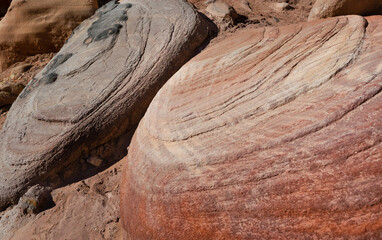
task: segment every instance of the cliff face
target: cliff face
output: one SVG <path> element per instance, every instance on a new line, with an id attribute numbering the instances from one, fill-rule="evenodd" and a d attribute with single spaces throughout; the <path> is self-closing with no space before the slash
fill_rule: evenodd
<path id="1" fill-rule="evenodd" d="M 4 63 L 0 76 L 0 128 L 6 120 L 0 134 L 0 206 L 6 210 L 0 212 L 0 239 L 262 239 L 378 239 L 382 231 L 381 214 L 381 191 L 380 144 L 382 137 L 380 94 L 382 84 L 381 49 L 382 41 L 381 17 L 347 16 L 307 22 L 310 10 L 312 15 L 322 1 L 305 0 L 289 1 L 264 0 L 216 1 L 185 0 L 57 1 L 14 1 L 5 18 L 0 21 L 0 62 Z M 331 1 L 337 7 L 351 5 L 356 14 L 369 14 L 351 0 Z M 100 8 L 92 17 L 98 3 Z"/>

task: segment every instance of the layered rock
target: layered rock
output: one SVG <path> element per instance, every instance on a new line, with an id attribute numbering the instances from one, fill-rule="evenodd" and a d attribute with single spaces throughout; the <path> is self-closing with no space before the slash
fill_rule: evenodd
<path id="1" fill-rule="evenodd" d="M 74 176 L 83 175 L 94 162 L 89 160 L 97 158 L 97 165 L 108 165 L 107 161 L 118 159 L 124 152 L 129 140 L 129 132 L 134 130 L 156 92 L 197 50 L 208 37 L 208 23 L 195 12 L 191 5 L 182 0 L 132 0 L 130 1 L 113 1 L 105 5 L 92 17 L 81 24 L 61 50 L 44 69 L 25 88 L 10 110 L 0 136 L 0 209 L 14 202 L 31 186 L 49 184 L 54 187 L 63 182 L 72 181 Z"/>
<path id="2" fill-rule="evenodd" d="M 97 0 L 71 0 L 67 1 L 55 0 L 13 0 L 7 13 L 0 23 L 0 71 L 2 71 L 17 61 L 22 61 L 28 56 L 42 53 L 57 52 L 71 34 L 73 29 L 85 19 L 91 16 L 98 7 Z"/>
<path id="3" fill-rule="evenodd" d="M 382 1 L 378 0 L 365 0 L 361 1 L 357 0 L 316 0 L 311 11 L 309 16 L 309 20 L 314 20 L 322 18 L 337 16 L 344 15 L 349 15 L 353 14 L 358 15 L 365 15 L 382 14 Z"/>
<path id="4" fill-rule="evenodd" d="M 129 149 L 128 160 L 123 173 L 121 205 L 122 220 L 129 239 L 331 239 L 378 239 L 382 231 L 382 121 L 382 51 L 382 17 L 363 18 L 358 16 L 348 16 L 278 28 L 250 29 L 237 32 L 232 36 L 209 47 L 181 68 L 158 93 L 150 105 L 135 134 Z"/>

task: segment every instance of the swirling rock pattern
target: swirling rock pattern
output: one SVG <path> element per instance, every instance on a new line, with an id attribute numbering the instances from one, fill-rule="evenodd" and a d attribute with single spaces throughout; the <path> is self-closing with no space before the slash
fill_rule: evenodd
<path id="1" fill-rule="evenodd" d="M 98 6 L 97 0 L 68 0 L 64 1 L 60 0 L 13 0 L 7 13 L 0 23 L 0 71 L 2 71 L 14 63 L 23 60 L 27 57 L 32 55 L 59 51 L 63 44 L 71 34 L 73 29 L 81 23 L 85 19 L 93 15 Z M 6 4 L 7 0 L 2 0 L 2 4 Z"/>
<path id="2" fill-rule="evenodd" d="M 268 28 L 242 31 L 209 47 L 181 68 L 162 88 L 151 103 L 132 140 L 124 173 L 121 200 L 122 221 L 130 239 L 277 239 L 354 238 L 369 239 L 381 237 L 382 229 L 382 121 L 382 17 L 363 18 L 358 16 L 348 16 L 277 28 Z"/>
<path id="3" fill-rule="evenodd" d="M 322 18 L 337 16 L 354 14 L 359 15 L 365 15 L 382 14 L 382 1 L 378 0 L 365 0 L 361 1 L 355 0 L 317 0 L 314 4 L 312 9 L 309 15 L 309 20 L 314 20 Z"/>
<path id="4" fill-rule="evenodd" d="M 30 186 L 47 182 L 54 185 L 69 178 L 67 173 L 73 164 L 78 163 L 78 159 L 88 157 L 92 151 L 111 143 L 108 148 L 122 146 L 126 142 L 120 142 L 118 138 L 135 128 L 157 91 L 195 52 L 208 36 L 208 23 L 196 13 L 189 3 L 182 0 L 132 0 L 130 1 L 112 1 L 97 11 L 95 15 L 81 24 L 61 50 L 52 60 L 26 87 L 12 106 L 0 136 L 0 208 L 8 205 L 16 200 Z M 114 149 L 106 149 L 110 154 L 114 154 Z"/>

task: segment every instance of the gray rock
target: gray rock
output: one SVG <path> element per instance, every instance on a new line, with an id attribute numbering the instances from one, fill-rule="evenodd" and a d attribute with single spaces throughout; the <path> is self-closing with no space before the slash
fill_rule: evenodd
<path id="1" fill-rule="evenodd" d="M 144 114 L 151 100 L 164 83 L 187 61 L 191 58 L 208 37 L 208 23 L 185 0 L 121 0 L 108 3 L 98 10 L 95 15 L 81 24 L 61 50 L 52 60 L 26 87 L 12 106 L 0 136 L 0 209 L 14 203 L 29 187 L 39 183 L 49 183 L 53 188 L 84 170 L 76 168 L 81 161 L 85 164 L 92 151 L 105 144 L 111 143 L 116 149 L 126 149 L 127 142 L 118 140 L 133 131 Z M 102 156 L 102 159 L 115 159 L 114 156 Z"/>
<path id="2" fill-rule="evenodd" d="M 54 203 L 52 197 L 50 193 L 52 189 L 48 187 L 44 187 L 39 185 L 35 185 L 29 189 L 19 201 L 18 206 L 24 214 L 35 214 L 40 212 L 45 209 L 46 209 L 50 206 L 54 205 Z"/>

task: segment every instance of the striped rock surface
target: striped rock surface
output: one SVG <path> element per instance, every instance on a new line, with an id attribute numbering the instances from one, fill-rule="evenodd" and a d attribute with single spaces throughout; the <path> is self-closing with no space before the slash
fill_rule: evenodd
<path id="1" fill-rule="evenodd" d="M 72 32 L 73 29 L 77 26 L 85 19 L 93 15 L 98 6 L 97 0 L 38 0 L 13 0 L 7 13 L 0 23 L 0 71 L 4 70 L 15 62 L 24 60 L 28 56 L 43 53 L 55 52 L 59 51 L 62 46 Z"/>
<path id="2" fill-rule="evenodd" d="M 382 14 L 382 1 L 378 0 L 361 0 L 363 1 L 355 0 L 316 0 L 311 11 L 309 15 L 309 20 L 314 20 L 322 18 L 353 14 L 358 15 L 364 15 Z"/>
<path id="3" fill-rule="evenodd" d="M 207 23 L 194 10 L 189 3 L 182 0 L 133 0 L 129 1 L 113 1 L 98 10 L 94 16 L 84 22 L 75 30 L 74 34 L 54 58 L 27 86 L 12 106 L 2 130 L 0 137 L 0 209 L 12 203 L 29 187 L 37 183 L 49 183 L 55 185 L 77 174 L 86 173 L 81 167 L 74 167 L 81 163 L 84 168 L 89 165 L 77 159 L 83 159 L 96 166 L 102 165 L 105 160 L 119 158 L 115 154 L 120 147 L 125 151 L 128 140 L 128 132 L 134 130 L 157 91 L 195 52 L 208 36 Z"/>
<path id="4" fill-rule="evenodd" d="M 181 68 L 162 88 L 151 103 L 132 140 L 124 172 L 121 200 L 121 210 L 124 226 L 130 239 L 274 239 L 357 238 L 368 239 L 382 237 L 382 53 L 382 17 L 363 18 L 358 16 L 348 16 L 277 28 L 249 29 L 238 32 L 231 37 L 212 45 Z"/>

